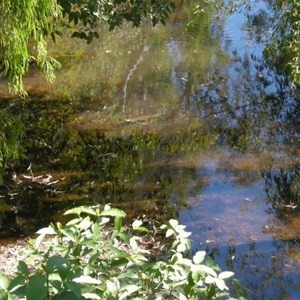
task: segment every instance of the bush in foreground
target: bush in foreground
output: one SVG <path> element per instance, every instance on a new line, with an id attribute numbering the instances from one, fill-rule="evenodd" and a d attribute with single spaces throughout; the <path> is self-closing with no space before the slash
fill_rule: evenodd
<path id="1" fill-rule="evenodd" d="M 101 212 L 99 208 L 81 207 L 66 211 L 66 215 L 74 214 L 78 215 L 66 224 L 58 224 L 39 230 L 37 239 L 31 242 L 28 262 L 20 261 L 16 273 L 10 281 L 5 275 L 0 273 L 0 299 L 17 299 L 40 300 L 48 299 L 59 300 L 94 299 L 156 299 L 178 299 L 182 300 L 231 298 L 225 280 L 234 274 L 228 271 L 223 272 L 216 266 L 204 263 L 206 252 L 199 251 L 190 259 L 190 248 L 189 233 L 185 231 L 185 226 L 181 225 L 175 220 L 170 220 L 168 224 L 160 227 L 166 232 L 166 238 L 172 239 L 170 248 L 165 255 L 165 259 L 153 261 L 149 252 L 143 246 L 142 240 L 143 234 L 148 232 L 140 220 L 135 220 L 132 224 L 130 230 L 122 225 L 122 219 L 125 215 L 123 211 L 106 205 Z"/>

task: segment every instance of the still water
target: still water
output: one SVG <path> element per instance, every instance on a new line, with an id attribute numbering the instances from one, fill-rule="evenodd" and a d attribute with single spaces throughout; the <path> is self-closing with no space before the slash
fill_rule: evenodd
<path id="1" fill-rule="evenodd" d="M 267 7 L 263 1 L 257 1 L 253 11 L 242 10 L 222 19 L 206 2 L 188 1 L 182 3 L 167 26 L 154 29 L 146 25 L 138 29 L 125 26 L 111 33 L 102 28 L 99 40 L 88 46 L 77 40 L 59 40 L 51 49 L 51 53 L 63 63 L 63 69 L 57 73 L 57 79 L 54 85 L 47 84 L 42 77 L 33 70 L 25 80 L 30 97 L 24 101 L 10 100 L 3 81 L 1 85 L 1 107 L 8 115 L 17 117 L 12 126 L 24 131 L 22 155 L 18 163 L 11 163 L 4 175 L 3 184 L 0 188 L 2 225 L 0 235 L 2 239 L 29 233 L 50 221 L 59 220 L 64 209 L 75 205 L 110 202 L 124 209 L 132 217 L 142 215 L 162 221 L 176 217 L 192 232 L 193 249 L 205 249 L 224 269 L 233 270 L 244 286 L 250 289 L 248 299 L 300 299 L 300 287 L 299 128 L 299 94 L 290 88 L 288 80 L 274 71 L 264 62 L 262 53 L 266 43 L 269 27 L 263 22 L 251 23 L 251 16 Z"/>

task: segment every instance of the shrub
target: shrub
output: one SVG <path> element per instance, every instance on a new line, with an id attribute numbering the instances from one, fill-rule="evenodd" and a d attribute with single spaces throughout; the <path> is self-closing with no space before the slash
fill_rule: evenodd
<path id="1" fill-rule="evenodd" d="M 77 216 L 64 225 L 59 223 L 39 230 L 37 239 L 31 242 L 28 262 L 20 261 L 15 274 L 10 281 L 5 275 L 0 273 L 0 299 L 21 299 L 36 300 L 51 299 L 55 300 L 98 299 L 181 299 L 208 299 L 229 298 L 229 291 L 224 279 L 231 277 L 234 273 L 227 271 L 221 273 L 218 267 L 204 263 L 206 252 L 198 251 L 190 260 L 190 248 L 189 233 L 185 231 L 185 226 L 181 225 L 175 220 L 170 220 L 168 224 L 160 227 L 166 232 L 168 240 L 172 238 L 171 245 L 163 259 L 153 260 L 153 256 L 143 247 L 142 238 L 148 231 L 139 220 L 135 220 L 130 227 L 130 231 L 122 225 L 122 218 L 126 215 L 123 211 L 106 205 L 101 212 L 99 208 L 83 207 L 75 208 L 67 211 L 65 215 L 76 214 Z"/>

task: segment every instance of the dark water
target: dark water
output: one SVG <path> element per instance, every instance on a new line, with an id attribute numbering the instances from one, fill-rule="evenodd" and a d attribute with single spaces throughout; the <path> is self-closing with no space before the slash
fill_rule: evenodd
<path id="1" fill-rule="evenodd" d="M 41 76 L 33 72 L 25 81 L 31 97 L 25 101 L 10 101 L 2 83 L 1 106 L 6 114 L 14 118 L 13 128 L 24 128 L 23 154 L 18 163 L 9 162 L 4 174 L 4 184 L 0 187 L 2 219 L 0 234 L 2 239 L 31 233 L 38 227 L 60 219 L 64 210 L 75 205 L 110 202 L 125 209 L 130 217 L 143 215 L 163 221 L 175 216 L 192 231 L 193 249 L 205 249 L 225 269 L 233 270 L 242 283 L 250 290 L 248 299 L 298 299 L 300 295 L 299 120 L 299 96 L 284 76 L 278 74 L 264 62 L 262 54 L 267 38 L 268 28 L 265 23 L 253 26 L 245 11 L 238 12 L 223 20 L 218 19 L 213 9 L 203 2 L 195 14 L 194 2 L 190 1 L 179 8 L 168 26 L 153 29 L 147 26 L 137 29 L 124 27 L 113 33 L 101 29 L 101 39 L 89 46 L 75 40 L 63 41 L 52 47 L 52 52 L 64 65 L 53 86 L 48 85 Z M 263 2 L 257 2 L 250 15 L 267 7 Z"/>

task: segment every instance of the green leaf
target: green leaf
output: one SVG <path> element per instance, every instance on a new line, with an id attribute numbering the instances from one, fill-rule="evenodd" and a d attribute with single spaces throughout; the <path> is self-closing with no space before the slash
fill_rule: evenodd
<path id="1" fill-rule="evenodd" d="M 126 213 L 122 210 L 114 208 L 110 208 L 110 209 L 103 211 L 100 213 L 100 216 L 104 216 L 119 217 L 125 217 L 126 215 Z"/>
<path id="2" fill-rule="evenodd" d="M 26 288 L 26 296 L 27 300 L 44 300 L 47 294 L 47 290 L 46 283 L 47 281 L 45 276 L 38 274 L 36 274 L 30 279 Z"/>
<path id="3" fill-rule="evenodd" d="M 122 240 L 124 242 L 127 244 L 129 243 L 130 239 L 129 235 L 126 234 L 121 232 L 121 233 L 118 234 L 118 238 L 119 236 Z"/>
<path id="4" fill-rule="evenodd" d="M 115 229 L 118 234 L 121 230 L 122 226 L 122 218 L 120 217 L 116 217 L 114 223 Z"/>
<path id="5" fill-rule="evenodd" d="M 59 270 L 67 268 L 66 267 L 67 259 L 58 255 L 57 256 L 53 256 L 48 258 L 46 265 L 46 272 L 49 273 L 59 272 Z"/>
<path id="6" fill-rule="evenodd" d="M 76 218 L 71 220 L 65 225 L 69 226 L 73 226 L 79 223 L 80 221 L 81 223 L 81 218 Z"/>
<path id="7" fill-rule="evenodd" d="M 82 213 L 84 213 L 95 216 L 97 215 L 95 210 L 91 208 L 85 206 L 81 206 L 79 207 L 78 207 L 68 210 L 64 213 L 64 215 L 75 214 L 79 215 L 78 216 Z"/>
<path id="8" fill-rule="evenodd" d="M 111 265 L 112 268 L 120 267 L 128 264 L 128 259 L 123 257 L 120 258 L 112 260 L 110 265 Z"/>
<path id="9" fill-rule="evenodd" d="M 25 283 L 26 277 L 22 275 L 19 275 L 12 279 L 9 285 L 9 288 L 7 288 L 11 291 L 9 292 L 13 292 L 19 288 Z"/>
<path id="10" fill-rule="evenodd" d="M 121 297 L 120 295 L 119 300 L 121 300 L 125 299 L 129 296 L 133 294 L 142 288 L 141 286 L 133 285 L 128 285 L 124 287 L 125 291 L 126 292 L 121 293 Z"/>
<path id="11" fill-rule="evenodd" d="M 99 225 L 95 223 L 92 225 L 93 238 L 96 240 L 99 240 L 101 237 L 101 230 Z"/>
<path id="12" fill-rule="evenodd" d="M 8 300 L 8 295 L 7 291 L 1 288 L 0 289 L 0 299 L 3 300 Z"/>
<path id="13" fill-rule="evenodd" d="M 134 228 L 135 231 L 146 232 L 148 233 L 149 232 L 148 228 L 144 227 L 145 226 L 142 226 Z"/>
<path id="14" fill-rule="evenodd" d="M 74 294 L 77 298 L 81 298 L 81 286 L 82 288 L 81 284 L 77 283 L 73 281 L 67 281 L 66 284 L 67 288 L 71 290 L 73 294 L 74 297 Z"/>
<path id="15" fill-rule="evenodd" d="M 5 290 L 8 288 L 9 284 L 9 280 L 4 274 L 0 272 L 0 288 L 4 289 Z"/>
<path id="16" fill-rule="evenodd" d="M 62 229 L 59 231 L 71 240 L 71 241 L 75 242 L 76 240 L 75 236 L 74 235 L 74 234 L 70 229 L 66 228 L 67 229 Z"/>
<path id="17" fill-rule="evenodd" d="M 64 291 L 60 293 L 55 296 L 54 296 L 52 300 L 72 300 L 81 299 L 81 296 L 80 298 L 76 296 L 73 292 L 69 291 Z"/>
<path id="18" fill-rule="evenodd" d="M 19 262 L 17 266 L 17 270 L 26 276 L 30 275 L 29 274 L 29 270 L 27 264 L 23 261 L 19 261 Z"/>

